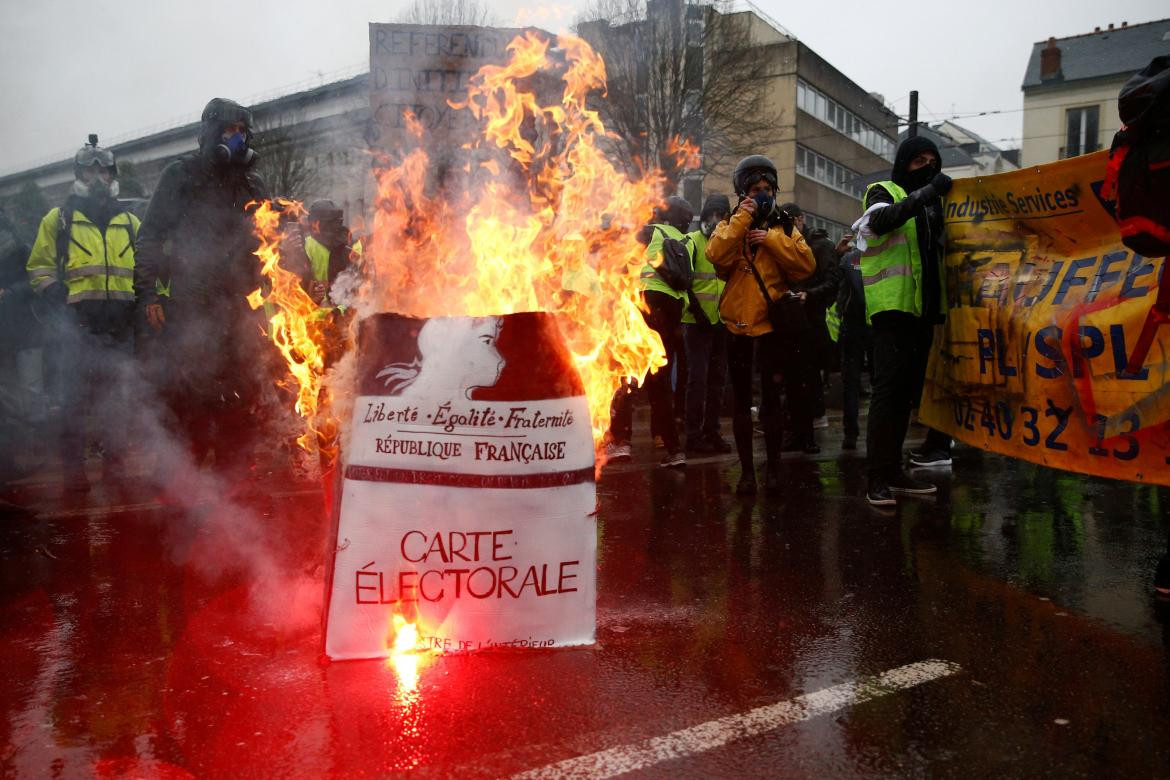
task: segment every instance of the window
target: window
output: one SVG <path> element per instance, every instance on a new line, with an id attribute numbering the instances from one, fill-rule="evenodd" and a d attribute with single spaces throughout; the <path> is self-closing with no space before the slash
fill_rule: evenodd
<path id="1" fill-rule="evenodd" d="M 825 218 L 809 212 L 805 212 L 805 235 L 815 229 L 825 229 L 830 239 L 835 243 L 839 242 L 843 235 L 850 230 L 849 226 Z"/>
<path id="2" fill-rule="evenodd" d="M 873 152 L 892 162 L 894 158 L 896 146 L 895 142 L 842 105 L 802 80 L 797 81 L 797 107 L 819 119 Z"/>
<path id="3" fill-rule="evenodd" d="M 1066 116 L 1067 138 L 1063 157 L 1073 157 L 1095 151 L 1100 148 L 1098 141 L 1098 106 L 1087 106 L 1068 110 Z"/>
<path id="4" fill-rule="evenodd" d="M 855 183 L 861 175 L 845 166 L 828 159 L 813 150 L 798 145 L 796 152 L 796 173 L 860 200 L 864 192 L 864 187 Z"/>

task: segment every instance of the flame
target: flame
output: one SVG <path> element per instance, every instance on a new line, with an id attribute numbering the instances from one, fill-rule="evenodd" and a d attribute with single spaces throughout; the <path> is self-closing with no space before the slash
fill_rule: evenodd
<path id="1" fill-rule="evenodd" d="M 308 452 L 318 445 L 330 460 L 336 453 L 337 422 L 328 415 L 318 415 L 321 402 L 328 408 L 328 394 L 323 388 L 326 347 L 326 322 L 318 317 L 320 308 L 302 287 L 300 277 L 281 265 L 281 246 L 286 234 L 282 222 L 286 218 L 304 215 L 303 205 L 294 201 L 280 199 L 258 203 L 253 215 L 254 231 L 261 242 L 256 254 L 261 263 L 261 271 L 269 289 L 266 294 L 262 287 L 252 292 L 246 299 L 254 310 L 267 303 L 274 313 L 269 318 L 269 336 L 285 360 L 292 382 L 281 384 L 296 391 L 295 411 L 307 420 L 308 429 L 296 442 Z"/>
<path id="2" fill-rule="evenodd" d="M 362 281 L 348 303 L 359 317 L 386 310 L 417 317 L 498 315 L 528 311 L 554 312 L 585 387 L 595 443 L 600 443 L 609 424 L 610 400 L 624 377 L 642 381 L 650 370 L 666 364 L 662 341 L 644 320 L 639 275 L 644 263 L 644 247 L 634 237 L 663 198 L 664 178 L 657 169 L 631 181 L 606 157 L 606 147 L 621 141 L 608 133 L 587 99 L 606 90 L 605 63 L 582 39 L 566 35 L 551 39 L 529 30 L 509 43 L 506 64 L 484 66 L 470 81 L 466 101 L 449 105 L 467 114 L 480 131 L 472 137 L 442 138 L 408 115 L 409 139 L 394 161 L 386 160 L 377 172 L 376 208 L 364 250 Z M 271 335 L 289 367 L 297 392 L 296 410 L 308 420 L 309 430 L 300 443 L 331 440 L 337 432 L 324 382 L 323 329 L 312 320 L 315 307 L 292 274 L 280 266 L 279 214 L 266 203 L 256 213 L 256 230 L 263 243 L 258 253 L 271 288 L 267 296 L 256 290 L 249 300 L 274 304 Z M 668 151 L 680 161 L 695 161 L 697 147 L 680 139 Z"/>
<path id="3" fill-rule="evenodd" d="M 587 392 L 595 441 L 600 441 L 609 424 L 609 402 L 624 376 L 643 380 L 647 372 L 666 363 L 661 340 L 644 322 L 638 277 L 645 249 L 634 237 L 660 200 L 664 181 L 657 170 L 631 182 L 605 156 L 604 145 L 612 140 L 587 97 L 605 89 L 605 64 L 582 39 L 560 35 L 554 51 L 549 40 L 529 31 L 510 42 L 508 63 L 483 67 L 470 82 L 466 101 L 451 106 L 469 112 L 479 125 L 481 134 L 460 150 L 459 184 L 432 186 L 427 176 L 435 166 L 422 142 L 422 129 L 415 123 L 413 133 L 418 142 L 399 162 L 378 173 L 378 196 L 369 259 L 378 282 L 368 290 L 373 311 L 393 311 L 420 317 L 464 315 L 484 316 L 536 310 L 555 313 Z"/>
<path id="4" fill-rule="evenodd" d="M 683 170 L 699 170 L 702 166 L 701 150 L 699 146 L 688 139 L 684 139 L 679 136 L 673 136 L 667 143 L 665 151 L 667 155 L 675 158 Z"/>
<path id="5" fill-rule="evenodd" d="M 416 650 L 419 635 L 416 623 L 410 622 L 402 615 L 395 612 L 392 616 L 393 629 L 389 644 L 391 649 L 389 663 L 397 676 L 399 693 L 410 694 L 417 690 L 421 662 L 424 655 Z"/>

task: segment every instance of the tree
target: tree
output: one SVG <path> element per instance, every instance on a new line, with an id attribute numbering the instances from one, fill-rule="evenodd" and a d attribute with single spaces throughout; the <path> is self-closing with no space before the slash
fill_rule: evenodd
<path id="1" fill-rule="evenodd" d="M 118 161 L 118 170 L 119 194 L 121 198 L 130 198 L 139 199 L 147 197 L 147 192 L 139 177 L 137 165 L 129 161 Z"/>
<path id="2" fill-rule="evenodd" d="M 287 115 L 260 122 L 255 137 L 255 145 L 259 156 L 255 166 L 274 196 L 302 200 L 316 192 L 322 182 L 322 172 L 314 160 L 315 146 L 302 129 L 304 124 Z"/>
<path id="3" fill-rule="evenodd" d="M 491 26 L 496 24 L 495 17 L 487 5 L 476 0 L 415 0 L 397 16 L 396 21 L 403 23 L 440 26 L 472 25 L 477 26 Z"/>
<path id="4" fill-rule="evenodd" d="M 16 233 L 23 242 L 31 246 L 35 239 L 41 220 L 49 210 L 50 206 L 35 180 L 30 178 L 26 180 L 19 191 L 8 199 L 5 208 Z"/>
<path id="5" fill-rule="evenodd" d="M 617 159 L 634 175 L 655 164 L 666 174 L 668 190 L 673 193 L 684 171 L 672 151 L 679 138 L 699 145 L 702 156 L 701 176 L 713 169 L 725 169 L 737 158 L 775 142 L 784 112 L 769 108 L 766 91 L 776 61 L 767 46 L 753 42 L 750 14 L 731 14 L 730 4 L 719 0 L 597 0 L 578 20 L 576 30 L 605 60 L 608 83 L 607 93 L 596 104 L 606 126 L 619 141 L 612 146 Z"/>

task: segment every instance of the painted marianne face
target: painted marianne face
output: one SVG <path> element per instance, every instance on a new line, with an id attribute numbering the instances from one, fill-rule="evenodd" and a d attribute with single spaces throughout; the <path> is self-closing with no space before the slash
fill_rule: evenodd
<path id="1" fill-rule="evenodd" d="M 495 346 L 502 322 L 498 317 L 473 318 L 460 317 L 456 318 L 434 318 L 426 321 L 418 333 L 419 359 L 409 364 L 393 364 L 385 367 L 376 376 L 384 380 L 391 395 L 399 395 L 470 398 L 474 389 L 494 386 L 498 381 L 505 362 Z"/>

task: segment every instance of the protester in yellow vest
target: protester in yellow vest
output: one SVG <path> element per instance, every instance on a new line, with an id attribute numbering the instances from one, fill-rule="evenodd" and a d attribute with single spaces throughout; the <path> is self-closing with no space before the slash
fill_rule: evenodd
<path id="1" fill-rule="evenodd" d="M 686 451 L 689 456 L 731 452 L 730 444 L 720 436 L 720 418 L 726 374 L 726 346 L 728 335 L 719 315 L 719 303 L 725 284 L 719 277 L 706 252 L 708 239 L 718 224 L 731 216 L 730 199 L 724 195 L 710 195 L 706 200 L 700 213 L 700 228 L 688 234 L 694 246 L 694 277 L 691 291 L 693 296 L 683 313 L 682 329 L 687 368 L 685 406 Z"/>
<path id="2" fill-rule="evenodd" d="M 352 242 L 350 232 L 344 221 L 343 211 L 330 200 L 318 200 L 311 204 L 308 216 L 308 235 L 303 243 L 308 262 L 308 273 L 304 280 L 304 286 L 312 298 L 323 307 L 323 316 L 333 309 L 329 296 L 330 288 L 339 275 L 361 257 L 362 249 L 360 241 Z"/>
<path id="3" fill-rule="evenodd" d="M 693 210 L 685 199 L 673 195 L 655 210 L 652 224 L 643 227 L 638 239 L 647 245 L 646 256 L 647 262 L 641 273 L 644 300 L 649 310 L 643 313 L 648 325 L 658 333 L 666 350 L 668 362 L 648 376 L 646 382 L 651 408 L 651 435 L 662 437 L 667 453 L 659 465 L 670 468 L 686 466 L 686 456 L 680 444 L 673 408 L 672 374 L 679 345 L 677 335 L 687 297 L 686 293 L 670 286 L 658 270 L 666 250 L 680 248 L 693 258 L 693 245 L 684 234 L 693 218 Z M 632 388 L 624 385 L 615 395 L 612 406 L 611 424 L 606 451 L 607 462 L 630 459 L 630 442 L 632 434 Z"/>
<path id="4" fill-rule="evenodd" d="M 867 436 L 868 502 L 876 507 L 896 505 L 895 494 L 931 494 L 937 486 L 908 476 L 902 467 L 902 451 L 911 412 L 921 395 L 934 327 L 945 320 L 945 298 L 943 281 L 944 229 L 941 198 L 951 187 L 951 178 L 941 172 L 941 157 L 935 144 L 925 137 L 911 137 L 902 142 L 897 151 L 891 179 L 870 185 L 865 196 L 865 214 L 853 227 L 858 231 L 867 318 L 872 323 L 874 359 L 872 396 L 868 415 Z M 933 431 L 924 446 L 927 450 L 945 447 L 949 464 L 949 438 Z"/>
<path id="5" fill-rule="evenodd" d="M 113 152 L 98 145 L 97 135 L 89 135 L 89 142 L 75 154 L 73 191 L 61 207 L 50 210 L 42 220 L 26 266 L 30 285 L 48 305 L 56 322 L 53 349 L 66 376 L 60 449 L 66 487 L 83 489 L 88 485 L 85 469 L 85 418 L 89 411 L 99 423 L 94 434 L 103 453 L 103 470 L 106 476 L 116 476 L 124 454 L 128 411 L 125 381 L 133 343 L 135 241 L 140 221 L 118 203 L 117 166 Z"/>

